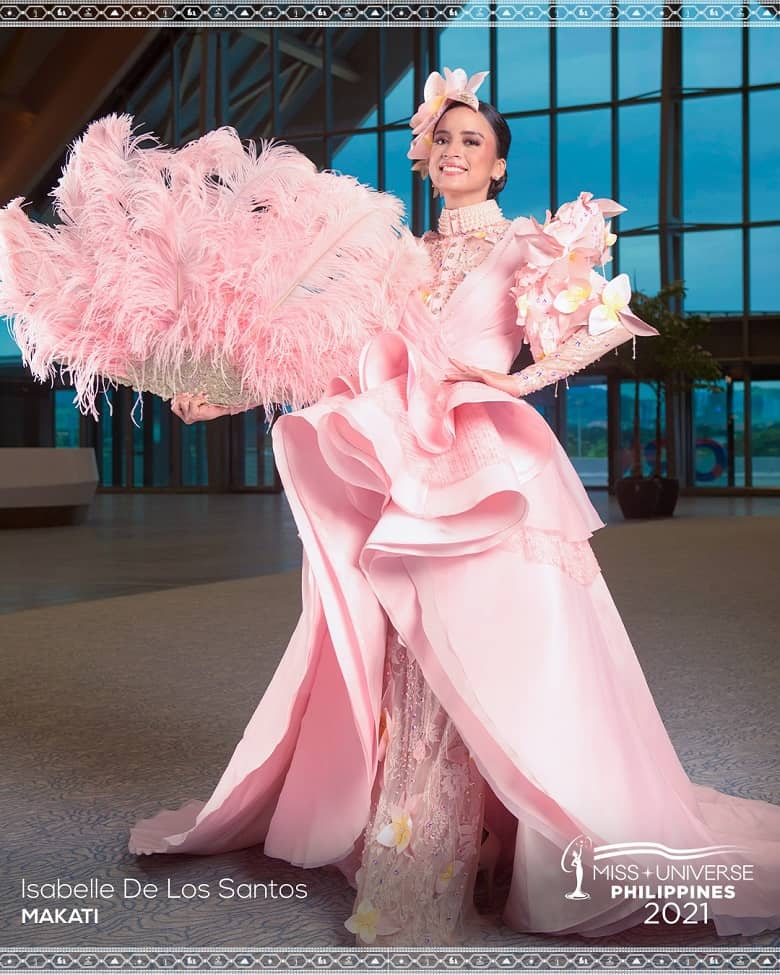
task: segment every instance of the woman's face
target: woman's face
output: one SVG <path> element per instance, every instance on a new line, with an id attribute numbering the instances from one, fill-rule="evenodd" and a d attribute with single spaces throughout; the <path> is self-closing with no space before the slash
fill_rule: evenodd
<path id="1" fill-rule="evenodd" d="M 506 161 L 497 157 L 497 139 L 490 124 L 481 113 L 463 104 L 446 111 L 435 127 L 429 161 L 429 174 L 433 184 L 445 199 L 445 206 L 450 208 L 486 201 L 491 179 L 498 179 L 505 171 Z"/>

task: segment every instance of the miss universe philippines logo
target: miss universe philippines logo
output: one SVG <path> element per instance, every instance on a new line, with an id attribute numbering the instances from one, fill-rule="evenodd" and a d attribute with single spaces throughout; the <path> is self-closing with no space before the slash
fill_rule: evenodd
<path id="1" fill-rule="evenodd" d="M 722 882 L 753 879 L 753 864 L 695 862 L 727 853 L 747 852 L 744 848 L 732 845 L 718 845 L 695 848 L 674 848 L 658 842 L 641 841 L 606 844 L 594 847 L 591 838 L 584 834 L 578 834 L 563 850 L 559 865 L 564 873 L 576 875 L 574 888 L 563 895 L 567 900 L 588 900 L 591 896 L 583 887 L 584 878 L 583 851 L 590 851 L 593 864 L 593 877 L 605 878 L 612 884 L 610 896 L 641 899 L 689 896 L 709 899 L 735 897 L 735 886 Z M 619 858 L 638 857 L 642 855 L 652 855 L 656 861 L 653 867 L 639 863 L 606 863 L 601 867 L 595 866 L 598 861 L 613 861 Z M 627 884 L 626 881 L 640 881 L 640 884 Z M 699 886 L 689 886 L 692 882 Z M 667 863 L 658 863 L 659 859 Z"/>

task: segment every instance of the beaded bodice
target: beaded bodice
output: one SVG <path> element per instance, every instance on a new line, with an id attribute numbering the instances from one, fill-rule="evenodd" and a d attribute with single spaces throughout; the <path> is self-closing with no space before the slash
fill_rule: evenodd
<path id="1" fill-rule="evenodd" d="M 455 289 L 470 271 L 477 267 L 487 256 L 511 223 L 502 213 L 495 200 L 489 200 L 455 209 L 444 209 L 439 218 L 437 231 L 427 231 L 420 240 L 430 254 L 435 274 L 430 286 L 422 295 L 423 300 L 432 314 L 438 316 Z"/>

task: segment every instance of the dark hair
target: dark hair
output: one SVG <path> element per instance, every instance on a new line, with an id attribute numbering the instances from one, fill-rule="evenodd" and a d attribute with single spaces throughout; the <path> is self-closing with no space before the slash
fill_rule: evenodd
<path id="1" fill-rule="evenodd" d="M 497 144 L 497 158 L 507 160 L 511 143 L 511 132 L 505 118 L 491 104 L 480 100 L 478 104 L 478 110 L 483 115 L 490 125 L 495 135 Z M 491 179 L 486 199 L 493 199 L 504 189 L 508 176 L 506 167 L 500 179 Z M 444 111 L 437 122 L 436 128 L 446 112 L 453 108 L 461 106 L 462 102 L 452 102 Z"/>

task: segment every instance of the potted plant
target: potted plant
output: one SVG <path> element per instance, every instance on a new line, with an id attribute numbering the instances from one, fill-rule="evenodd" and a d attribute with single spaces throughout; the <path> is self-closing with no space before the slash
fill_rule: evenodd
<path id="1" fill-rule="evenodd" d="M 635 359 L 628 356 L 622 349 L 621 364 L 634 379 L 635 401 L 634 405 L 633 456 L 631 475 L 618 481 L 616 488 L 618 500 L 625 517 L 672 516 L 679 493 L 679 481 L 676 476 L 676 458 L 672 393 L 700 388 L 720 390 L 716 382 L 722 375 L 720 365 L 700 343 L 710 328 L 710 318 L 696 314 L 686 314 L 679 310 L 686 292 L 683 281 L 677 280 L 663 287 L 653 297 L 636 291 L 631 305 L 637 315 L 658 329 L 659 335 L 642 341 L 642 346 Z M 650 385 L 655 395 L 655 453 L 652 475 L 643 478 L 639 423 L 639 389 L 642 382 Z M 666 439 L 667 475 L 662 474 L 662 404 L 666 402 Z"/>

